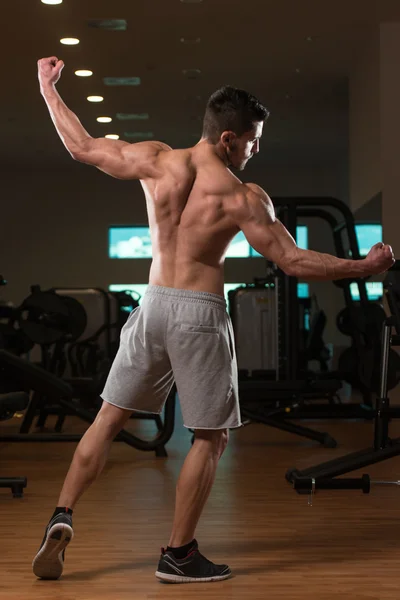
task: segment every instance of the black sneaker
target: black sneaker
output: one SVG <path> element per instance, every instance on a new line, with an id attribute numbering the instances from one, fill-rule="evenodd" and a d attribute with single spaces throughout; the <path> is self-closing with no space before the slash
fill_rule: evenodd
<path id="1" fill-rule="evenodd" d="M 65 549 L 68 544 L 73 538 L 72 517 L 69 513 L 58 513 L 48 524 L 41 546 L 32 563 L 34 574 L 38 577 L 44 579 L 58 579 L 61 575 L 63 571 L 64 557 Z"/>
<path id="2" fill-rule="evenodd" d="M 166 551 L 163 547 L 157 570 L 155 574 L 157 578 L 165 582 L 176 583 L 204 582 L 220 581 L 231 577 L 231 569 L 226 565 L 217 565 L 208 560 L 199 552 L 197 543 L 195 540 L 193 547 L 187 556 L 182 559 L 176 559 L 171 551 Z"/>

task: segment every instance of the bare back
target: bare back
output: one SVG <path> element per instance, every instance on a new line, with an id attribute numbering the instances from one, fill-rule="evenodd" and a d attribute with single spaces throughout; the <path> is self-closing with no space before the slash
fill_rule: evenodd
<path id="1" fill-rule="evenodd" d="M 224 273 L 224 257 L 229 244 L 239 229 L 226 210 L 227 203 L 234 202 L 238 196 L 243 196 L 245 187 L 210 149 L 207 143 L 201 143 L 191 149 L 164 151 L 159 154 L 154 177 L 141 181 L 146 197 L 153 252 L 153 261 L 150 273 L 150 283 L 163 286 L 209 292 L 223 295 Z"/>

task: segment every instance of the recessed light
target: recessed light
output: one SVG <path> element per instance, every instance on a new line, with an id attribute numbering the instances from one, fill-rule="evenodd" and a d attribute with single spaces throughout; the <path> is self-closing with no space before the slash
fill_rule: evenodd
<path id="1" fill-rule="evenodd" d="M 129 139 L 152 139 L 154 136 L 153 132 L 124 132 L 124 137 L 125 137 Z"/>
<path id="2" fill-rule="evenodd" d="M 107 116 L 100 116 L 102 117 L 97 117 L 97 121 L 101 123 L 110 123 L 112 120 L 112 118 Z"/>
<path id="3" fill-rule="evenodd" d="M 296 68 L 295 71 L 297 74 L 300 74 L 301 71 L 300 68 Z"/>
<path id="4" fill-rule="evenodd" d="M 105 99 L 101 96 L 97 96 L 93 95 L 94 96 L 88 96 L 87 99 L 90 102 L 99 103 L 97 102 L 101 102 Z"/>
<path id="5" fill-rule="evenodd" d="M 63 0 L 41 0 L 42 3 L 48 5 L 56 5 L 61 4 Z"/>
<path id="6" fill-rule="evenodd" d="M 107 138 L 110 139 L 118 140 L 120 136 L 117 134 L 108 134 L 104 136 Z"/>
<path id="7" fill-rule="evenodd" d="M 88 77 L 93 75 L 93 73 L 91 70 L 82 69 L 80 70 L 76 70 L 74 74 L 80 77 Z"/>
<path id="8" fill-rule="evenodd" d="M 183 75 L 189 79 L 194 79 L 198 78 L 201 74 L 201 70 L 199 69 L 185 69 L 181 72 L 183 72 Z"/>
<path id="9" fill-rule="evenodd" d="M 131 113 L 133 114 L 127 113 L 117 113 L 116 116 L 117 119 L 122 121 L 133 120 L 148 120 L 149 118 L 149 114 L 147 113 L 136 113 L 138 114 Z"/>
<path id="10" fill-rule="evenodd" d="M 89 27 L 100 29 L 103 29 L 117 31 L 125 31 L 127 28 L 127 21 L 124 19 L 90 19 L 88 22 Z"/>
<path id="11" fill-rule="evenodd" d="M 140 85 L 141 81 L 140 77 L 104 77 L 103 79 L 103 83 L 108 86 L 136 86 Z"/>
<path id="12" fill-rule="evenodd" d="M 180 42 L 184 44 L 191 45 L 199 44 L 201 40 L 201 38 L 199 37 L 192 38 L 188 37 L 181 37 L 180 40 Z"/>
<path id="13" fill-rule="evenodd" d="M 78 38 L 74 38 L 70 37 L 72 38 L 64 38 L 60 39 L 60 43 L 61 43 L 64 45 L 76 45 L 80 43 L 80 41 Z"/>

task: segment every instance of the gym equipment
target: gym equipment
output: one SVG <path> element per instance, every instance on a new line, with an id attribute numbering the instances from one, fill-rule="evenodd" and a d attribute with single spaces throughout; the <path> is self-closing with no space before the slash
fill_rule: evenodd
<path id="1" fill-rule="evenodd" d="M 322 337 L 326 317 L 318 306 L 312 320 L 309 339 L 304 342 L 304 334 L 301 320 L 305 310 L 310 310 L 302 306 L 297 294 L 298 280 L 294 277 L 290 277 L 278 269 L 273 269 L 275 274 L 275 291 L 278 315 L 277 326 L 277 366 L 278 380 L 272 381 L 264 374 L 254 371 L 251 378 L 244 378 L 238 382 L 242 415 L 245 423 L 258 422 L 313 439 L 329 447 L 334 447 L 337 443 L 327 434 L 288 423 L 287 419 L 332 418 L 372 418 L 373 412 L 366 403 L 343 405 L 337 404 L 337 393 L 342 385 L 342 377 L 340 373 L 326 373 L 327 352 Z M 332 231 L 337 257 L 347 258 L 342 234 L 346 234 L 353 259 L 360 259 L 355 227 L 354 218 L 348 206 L 336 199 L 323 197 L 309 198 L 273 198 L 280 219 L 295 238 L 298 218 L 316 218 L 324 220 Z M 321 363 L 321 373 L 313 373 L 308 368 L 308 359 L 316 357 Z M 351 301 L 350 285 L 352 280 L 345 280 L 341 284 L 348 305 Z M 360 298 L 368 300 L 364 282 L 360 282 Z M 267 263 L 267 270 L 271 273 L 271 265 Z M 333 214 L 338 212 L 342 222 Z"/>
<path id="2" fill-rule="evenodd" d="M 85 312 L 87 317 L 84 328 L 69 347 L 68 354 L 69 366 L 72 370 L 71 374 L 75 376 L 88 376 L 96 373 L 98 364 L 103 361 L 107 361 L 110 367 L 118 349 L 120 332 L 131 311 L 139 305 L 129 294 L 107 292 L 100 288 L 54 288 L 53 290 L 58 296 L 70 298 L 79 304 Z M 124 311 L 120 310 L 123 305 Z"/>
<path id="3" fill-rule="evenodd" d="M 230 314 L 234 330 L 238 368 L 239 371 L 247 371 L 250 375 L 254 371 L 272 372 L 273 378 L 278 379 L 279 374 L 278 367 L 278 330 L 277 326 L 278 320 L 276 283 L 274 279 L 270 281 L 256 280 L 254 285 L 247 285 L 228 292 Z"/>
<path id="4" fill-rule="evenodd" d="M 19 355 L 28 353 L 33 348 L 34 344 L 21 330 L 15 327 L 15 323 L 18 317 L 17 311 L 14 306 L 1 299 L 0 296 L 0 348 L 5 349 Z M 0 288 L 7 285 L 7 282 L 4 277 L 0 274 Z"/>
<path id="5" fill-rule="evenodd" d="M 339 358 L 338 369 L 344 380 L 351 384 L 355 389 L 359 389 L 366 394 L 379 392 L 380 377 L 381 331 L 386 318 L 386 313 L 380 304 L 369 301 L 359 306 L 354 302 L 339 312 L 336 321 L 338 329 L 345 335 L 351 336 L 353 340 L 351 347 L 345 349 Z M 387 382 L 387 390 L 393 389 L 400 382 L 400 356 L 391 348 L 389 355 Z"/>
<path id="6" fill-rule="evenodd" d="M 318 489 L 336 489 L 361 490 L 365 494 L 369 494 L 372 486 L 400 486 L 400 480 L 387 481 L 383 480 L 371 480 L 368 474 L 364 474 L 359 478 L 321 479 L 318 480 Z M 314 497 L 317 491 L 316 486 L 316 479 L 303 477 L 301 478 L 295 478 L 293 482 L 294 489 L 300 494 L 308 494 L 308 505 L 312 507 Z"/>
<path id="7" fill-rule="evenodd" d="M 29 398 L 27 394 L 23 392 L 13 392 L 9 393 L 0 393 L 0 420 L 11 419 L 16 412 L 25 410 L 29 402 Z M 23 489 L 27 486 L 27 481 L 26 477 L 0 477 L 0 488 L 10 488 L 14 498 L 19 498 L 23 497 Z"/>
<path id="8" fill-rule="evenodd" d="M 78 339 L 86 328 L 87 319 L 85 310 L 79 302 L 70 297 L 60 296 L 52 291 L 41 292 L 40 286 L 32 286 L 30 296 L 24 300 L 18 311 L 18 324 L 23 333 L 33 342 L 43 346 L 51 345 L 62 340 L 65 343 Z"/>
<path id="9" fill-rule="evenodd" d="M 328 373 L 328 362 L 332 355 L 323 340 L 323 333 L 327 322 L 327 318 L 325 312 L 319 308 L 317 300 L 314 295 L 312 298 L 312 303 L 316 307 L 313 312 L 310 305 L 309 314 L 309 331 L 305 338 L 304 345 L 302 349 L 301 363 L 300 365 L 303 372 L 307 370 L 308 364 L 312 361 L 318 361 L 320 368 L 321 373 Z"/>
<path id="10" fill-rule="evenodd" d="M 19 434 L 0 436 L 1 440 L 16 441 L 78 441 L 82 436 L 63 434 L 62 430 L 66 417 L 74 415 L 92 424 L 101 405 L 99 395 L 102 391 L 111 365 L 119 346 L 120 331 L 130 312 L 138 304 L 130 295 L 110 293 L 97 288 L 61 288 L 42 291 L 39 286 L 32 286 L 30 295 L 16 311 L 19 330 L 33 343 L 39 344 L 41 349 L 41 361 L 39 367 L 7 352 L 0 355 L 0 367 L 7 365 L 3 370 L 17 382 L 25 381 L 27 391 L 33 391 L 29 406 L 24 416 Z M 133 413 L 131 418 L 154 421 L 157 431 L 155 439 L 145 441 L 124 430 L 117 438 L 138 449 L 145 450 L 154 450 L 157 456 L 166 456 L 165 445 L 173 433 L 176 391 L 174 387 L 165 406 L 164 418 L 150 413 Z M 49 415 L 58 416 L 54 430 L 57 434 L 45 433 L 29 433 L 38 414 L 37 427 L 44 428 Z"/>
<path id="11" fill-rule="evenodd" d="M 82 407 L 76 400 L 76 394 L 73 387 L 69 383 L 40 367 L 32 363 L 5 351 L 0 349 L 0 376 L 3 369 L 9 381 L 17 381 L 19 386 L 26 391 L 34 391 L 31 398 L 20 429 L 20 433 L 0 435 L 0 442 L 20 441 L 33 442 L 55 441 L 59 442 L 72 441 L 79 441 L 82 436 L 77 434 L 71 434 L 57 433 L 60 429 L 66 414 L 73 415 L 89 423 L 94 421 L 96 414 Z M 154 440 L 144 441 L 123 429 L 117 436 L 115 441 L 122 441 L 135 448 L 146 451 L 155 451 L 157 457 L 163 457 L 167 456 L 165 445 L 171 437 L 174 429 L 176 387 L 171 390 L 165 408 L 164 422 L 158 428 L 158 432 Z M 29 433 L 34 418 L 42 403 L 48 400 L 52 401 L 61 408 L 61 422 L 56 425 L 56 433 Z"/>
<path id="12" fill-rule="evenodd" d="M 391 316 L 386 318 L 383 324 L 382 331 L 380 370 L 380 388 L 376 403 L 376 409 L 374 413 L 374 438 L 372 447 L 300 471 L 294 468 L 287 470 L 286 478 L 298 493 L 313 493 L 319 489 L 362 489 L 366 494 L 369 490 L 367 475 L 357 479 L 348 479 L 338 477 L 347 473 L 384 460 L 400 455 L 400 438 L 394 439 L 389 439 L 389 423 L 392 417 L 400 418 L 400 407 L 391 407 L 387 394 L 388 388 L 389 359 L 391 346 L 400 346 L 400 261 L 396 261 L 395 265 L 389 270 L 383 284 Z M 398 482 L 374 482 L 378 484 L 398 485 Z"/>

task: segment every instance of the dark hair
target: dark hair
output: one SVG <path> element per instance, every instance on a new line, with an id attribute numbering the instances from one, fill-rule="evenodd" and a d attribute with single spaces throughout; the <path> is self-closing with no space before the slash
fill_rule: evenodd
<path id="1" fill-rule="evenodd" d="M 243 90 L 228 86 L 224 86 L 212 94 L 208 101 L 203 122 L 203 137 L 207 138 L 210 142 L 216 144 L 224 131 L 233 131 L 239 137 L 246 132 L 251 130 L 255 122 L 263 121 L 269 116 L 269 112 L 259 101 L 256 97 Z"/>

